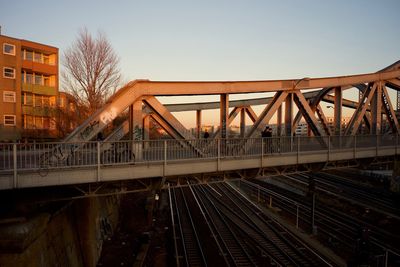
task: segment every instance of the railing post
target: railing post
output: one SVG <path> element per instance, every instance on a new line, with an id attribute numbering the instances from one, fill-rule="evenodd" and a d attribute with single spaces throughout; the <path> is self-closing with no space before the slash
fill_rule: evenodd
<path id="1" fill-rule="evenodd" d="M 293 138 L 294 138 L 292 134 L 290 137 L 290 151 L 287 152 L 292 152 L 293 146 Z M 282 140 L 282 137 L 279 138 Z M 281 144 L 283 143 L 282 141 Z M 282 152 L 282 147 L 281 150 Z"/>
<path id="2" fill-rule="evenodd" d="M 296 204 L 296 226 L 297 230 L 299 226 L 299 206 L 297 202 Z"/>
<path id="3" fill-rule="evenodd" d="M 16 188 L 18 187 L 17 174 L 17 144 L 15 143 L 13 143 L 13 182 L 14 188 Z"/>
<path id="4" fill-rule="evenodd" d="M 376 157 L 378 157 L 378 153 L 379 141 L 379 136 L 377 133 L 376 138 Z"/>
<path id="5" fill-rule="evenodd" d="M 101 164 L 100 155 L 100 143 L 101 142 L 97 141 L 97 149 L 96 147 L 97 155 L 97 182 L 100 182 L 101 178 L 100 171 L 100 162 Z"/>
<path id="6" fill-rule="evenodd" d="M 265 143 L 264 139 L 266 138 L 261 138 L 261 165 L 260 163 L 261 168 L 263 168 L 263 164 L 264 150 Z"/>

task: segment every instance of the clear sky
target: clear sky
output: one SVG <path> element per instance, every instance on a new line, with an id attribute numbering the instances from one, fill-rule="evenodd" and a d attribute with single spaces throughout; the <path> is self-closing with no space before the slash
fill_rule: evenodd
<path id="1" fill-rule="evenodd" d="M 53 1 L 47 0 L 25 1 L 10 1 L 0 0 L 0 23 L 3 35 L 35 41 L 59 47 L 61 54 L 75 39 L 80 28 L 85 27 L 95 35 L 99 29 L 105 33 L 119 57 L 124 80 L 128 81 L 139 78 L 155 80 L 245 80 L 281 79 L 330 76 L 374 72 L 400 59 L 400 0 L 332 0 L 275 0 L 205 0 L 193 1 L 189 0 L 139 1 L 87 1 L 83 0 Z"/>

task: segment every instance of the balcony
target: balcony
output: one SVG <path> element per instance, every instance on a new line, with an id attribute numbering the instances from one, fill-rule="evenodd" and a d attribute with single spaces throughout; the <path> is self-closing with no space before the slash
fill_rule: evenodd
<path id="1" fill-rule="evenodd" d="M 54 64 L 55 65 L 46 64 L 29 60 L 23 60 L 22 63 L 22 68 L 24 69 L 31 70 L 37 72 L 44 73 L 42 74 L 57 75 L 58 73 L 58 66 Z"/>
<path id="2" fill-rule="evenodd" d="M 51 86 L 47 86 L 34 84 L 23 83 L 22 86 L 22 91 L 25 92 L 30 92 L 34 94 L 47 95 L 52 96 L 56 96 L 58 91 L 57 88 Z"/>
<path id="3" fill-rule="evenodd" d="M 56 111 L 56 109 L 52 107 L 36 107 L 23 105 L 22 108 L 22 114 L 34 116 L 51 117 L 55 115 Z"/>

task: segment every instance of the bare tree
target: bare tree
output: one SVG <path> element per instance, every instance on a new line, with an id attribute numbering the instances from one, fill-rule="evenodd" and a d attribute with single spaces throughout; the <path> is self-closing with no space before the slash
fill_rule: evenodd
<path id="1" fill-rule="evenodd" d="M 79 106 L 85 109 L 87 115 L 91 114 L 102 106 L 109 96 L 113 94 L 118 86 L 121 78 L 119 67 L 119 60 L 116 54 L 113 50 L 110 43 L 104 33 L 99 32 L 95 40 L 86 28 L 80 30 L 76 41 L 64 53 L 64 57 L 63 66 L 65 67 L 62 76 L 64 89 L 72 94 L 76 99 Z"/>

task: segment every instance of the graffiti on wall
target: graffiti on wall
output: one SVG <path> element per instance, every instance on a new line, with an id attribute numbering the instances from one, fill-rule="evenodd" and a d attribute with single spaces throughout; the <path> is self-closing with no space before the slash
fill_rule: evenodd
<path id="1" fill-rule="evenodd" d="M 100 115 L 100 119 L 102 123 L 107 124 L 114 120 L 117 115 L 117 113 L 115 109 L 116 108 L 112 108 L 108 111 L 105 111 Z"/>

